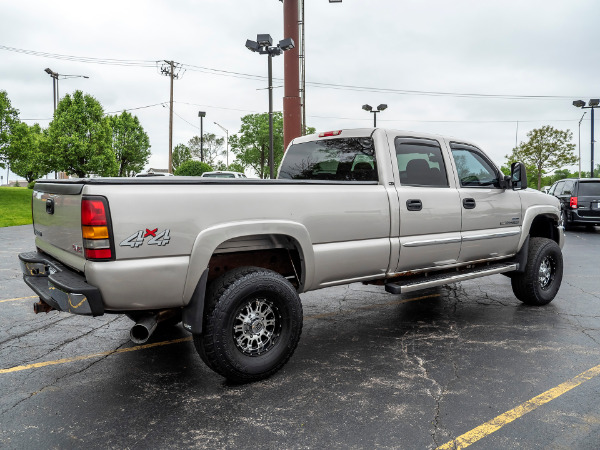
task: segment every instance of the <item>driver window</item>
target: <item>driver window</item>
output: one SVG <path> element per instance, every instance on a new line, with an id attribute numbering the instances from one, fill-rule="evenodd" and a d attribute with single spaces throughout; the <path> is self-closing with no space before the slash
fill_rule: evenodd
<path id="1" fill-rule="evenodd" d="M 446 170 L 439 143 L 437 141 L 428 139 L 404 138 L 397 137 L 395 141 L 396 154 L 397 158 L 400 181 L 401 185 L 410 186 L 448 187 L 448 183 L 446 174 Z"/>
<path id="2" fill-rule="evenodd" d="M 478 152 L 463 145 L 459 145 L 451 144 L 452 154 L 454 158 L 461 187 L 499 187 L 499 181 L 497 172 L 491 164 Z"/>

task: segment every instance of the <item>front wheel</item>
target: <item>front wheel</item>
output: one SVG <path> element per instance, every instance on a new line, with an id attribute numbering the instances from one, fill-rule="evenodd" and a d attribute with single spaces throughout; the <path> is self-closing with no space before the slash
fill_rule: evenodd
<path id="1" fill-rule="evenodd" d="M 515 296 L 525 304 L 539 306 L 550 303 L 555 297 L 560 287 L 563 273 L 563 260 L 560 247 L 552 240 L 545 238 L 535 237 L 530 239 L 529 249 L 527 263 L 524 273 L 515 274 L 511 279 L 512 288 Z"/>
<path id="2" fill-rule="evenodd" d="M 302 329 L 303 314 L 300 299 L 295 289 L 284 277 L 273 271 L 256 267 L 242 267 L 231 271 L 213 282 L 207 293 L 207 310 L 205 318 L 203 335 L 194 335 L 194 341 L 197 351 L 210 368 L 233 382 L 246 382 L 255 381 L 269 377 L 285 365 L 293 353 L 298 343 Z"/>

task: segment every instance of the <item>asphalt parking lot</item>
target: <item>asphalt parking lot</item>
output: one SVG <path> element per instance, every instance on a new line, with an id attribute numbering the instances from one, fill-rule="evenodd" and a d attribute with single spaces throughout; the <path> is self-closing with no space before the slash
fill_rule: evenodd
<path id="1" fill-rule="evenodd" d="M 268 380 L 248 385 L 230 385 L 202 364 L 187 333 L 180 326 L 158 330 L 146 346 L 134 346 L 129 340 L 130 320 L 122 316 L 79 317 L 62 313 L 33 314 L 33 294 L 22 281 L 16 254 L 33 249 L 32 226 L 0 228 L 0 448 L 180 448 L 427 448 L 464 446 L 472 443 L 471 448 L 599 448 L 600 433 L 600 287 L 600 229 L 567 231 L 563 286 L 552 304 L 539 308 L 524 306 L 512 294 L 509 279 L 500 275 L 401 296 L 386 294 L 381 288 L 356 284 L 303 294 L 305 325 L 298 349 L 284 369 Z"/>

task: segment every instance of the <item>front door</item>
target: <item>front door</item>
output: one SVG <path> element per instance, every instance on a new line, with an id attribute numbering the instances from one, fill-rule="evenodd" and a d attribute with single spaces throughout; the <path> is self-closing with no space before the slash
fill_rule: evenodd
<path id="1" fill-rule="evenodd" d="M 521 213 L 521 200 L 518 192 L 511 189 L 502 189 L 499 182 L 500 173 L 483 152 L 471 145 L 455 143 L 449 143 L 458 175 L 460 202 L 462 214 L 462 223 L 461 230 L 462 244 L 459 258 L 459 262 L 466 262 L 505 256 L 516 253 L 521 231 L 522 218 Z"/>

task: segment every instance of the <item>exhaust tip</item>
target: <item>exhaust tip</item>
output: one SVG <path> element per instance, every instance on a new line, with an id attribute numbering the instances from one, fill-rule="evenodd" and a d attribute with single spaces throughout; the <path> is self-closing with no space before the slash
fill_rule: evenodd
<path id="1" fill-rule="evenodd" d="M 137 344 L 143 344 L 147 342 L 150 336 L 149 330 L 144 326 L 139 324 L 135 324 L 130 331 L 130 337 L 131 341 Z"/>
<path id="2" fill-rule="evenodd" d="M 131 328 L 130 333 L 130 339 L 136 344 L 143 344 L 147 342 L 152 334 L 156 330 L 157 324 L 156 315 L 151 315 L 145 317 L 141 319 Z"/>

